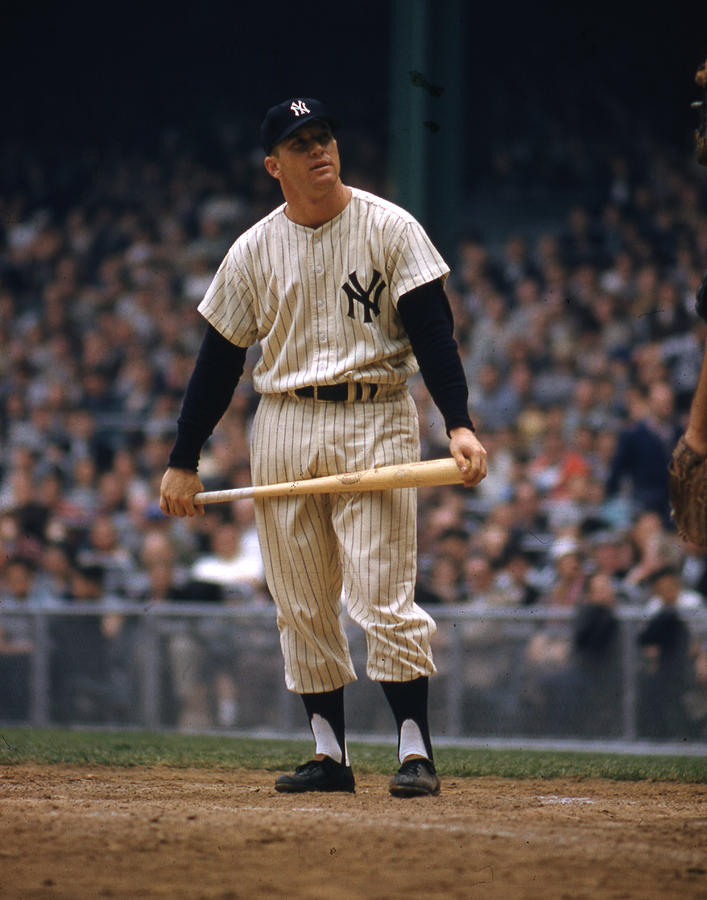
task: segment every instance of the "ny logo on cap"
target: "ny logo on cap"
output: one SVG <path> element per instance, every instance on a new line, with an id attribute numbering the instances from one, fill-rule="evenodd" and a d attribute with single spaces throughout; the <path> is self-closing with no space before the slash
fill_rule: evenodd
<path id="1" fill-rule="evenodd" d="M 310 110 L 302 99 L 298 101 L 293 101 L 290 106 L 290 109 L 294 112 L 296 117 L 299 117 L 300 115 L 309 114 Z"/>

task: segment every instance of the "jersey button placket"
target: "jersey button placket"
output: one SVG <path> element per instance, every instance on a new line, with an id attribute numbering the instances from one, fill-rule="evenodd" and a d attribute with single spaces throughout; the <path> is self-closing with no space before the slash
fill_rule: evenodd
<path id="1" fill-rule="evenodd" d="M 321 236 L 315 234 L 312 240 L 313 278 L 313 285 L 316 298 L 315 312 L 316 316 L 316 327 L 318 332 L 319 354 L 324 356 L 328 350 L 328 333 L 326 312 L 323 254 Z"/>

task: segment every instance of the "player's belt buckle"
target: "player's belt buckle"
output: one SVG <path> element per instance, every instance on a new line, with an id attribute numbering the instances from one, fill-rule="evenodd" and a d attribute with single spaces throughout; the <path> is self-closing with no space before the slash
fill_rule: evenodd
<path id="1" fill-rule="evenodd" d="M 379 385 L 359 382 L 348 382 L 334 385 L 308 386 L 294 389 L 294 394 L 300 397 L 305 397 L 323 401 L 336 401 L 343 402 L 357 400 L 371 400 L 376 396 Z"/>

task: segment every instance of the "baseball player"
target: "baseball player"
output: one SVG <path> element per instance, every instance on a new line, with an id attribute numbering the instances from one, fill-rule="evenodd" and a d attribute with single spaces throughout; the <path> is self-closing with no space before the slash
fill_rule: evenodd
<path id="1" fill-rule="evenodd" d="M 443 288 L 449 269 L 417 221 L 398 206 L 342 183 L 335 122 L 316 98 L 291 98 L 269 109 L 260 128 L 266 171 L 279 182 L 285 202 L 241 235 L 229 250 L 198 309 L 207 321 L 206 333 L 184 396 L 175 442 L 161 486 L 161 508 L 166 514 L 181 516 L 204 512 L 192 497 L 203 488 L 197 470 L 201 448 L 227 408 L 243 368 L 246 348 L 259 341 L 261 352 L 252 380 L 260 398 L 251 433 L 251 465 L 254 484 L 288 481 L 417 460 L 420 453 L 417 412 L 405 382 L 419 369 L 446 423 L 450 449 L 468 487 L 486 475 L 486 453 L 475 434 L 467 409 L 468 390 L 453 334 L 452 314 Z M 278 792 L 353 791 L 355 784 L 346 746 L 343 687 L 356 678 L 341 620 L 342 609 L 366 631 L 368 677 L 380 682 L 396 721 L 400 767 L 389 786 L 396 797 L 439 793 L 427 716 L 428 679 L 435 669 L 429 645 L 435 622 L 412 600 L 416 573 L 416 490 L 399 489 L 366 493 L 286 497 L 255 501 L 256 520 L 268 585 L 276 605 L 287 687 L 302 696 L 316 746 L 313 759 L 275 781 Z"/>
<path id="2" fill-rule="evenodd" d="M 707 347 L 705 347 L 700 372 L 691 403 L 685 432 L 678 440 L 672 452 L 668 467 L 668 485 L 671 513 L 678 532 L 682 538 L 702 548 L 707 548 Z M 691 104 L 699 110 L 699 123 L 694 135 L 696 161 L 703 166 L 707 166 L 707 60 L 696 71 L 695 82 L 702 91 L 702 101 Z M 707 272 L 705 272 L 696 292 L 695 311 L 702 320 L 707 322 Z"/>

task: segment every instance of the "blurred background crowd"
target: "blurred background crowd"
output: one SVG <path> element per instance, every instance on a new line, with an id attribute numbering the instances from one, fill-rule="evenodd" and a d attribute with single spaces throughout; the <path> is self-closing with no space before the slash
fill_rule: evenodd
<path id="1" fill-rule="evenodd" d="M 639 730 L 646 737 L 707 737 L 707 638 L 690 626 L 690 611 L 707 609 L 707 556 L 677 538 L 669 517 L 666 464 L 685 419 L 702 358 L 706 328 L 694 313 L 694 293 L 707 266 L 707 180 L 686 152 L 651 137 L 594 144 L 579 133 L 559 131 L 550 111 L 533 108 L 526 133 L 499 139 L 488 160 L 488 211 L 532 197 L 522 221 L 493 229 L 479 205 L 461 222 L 448 257 L 453 272 L 447 286 L 469 383 L 471 416 L 489 453 L 489 475 L 477 489 L 420 490 L 418 601 L 431 610 L 449 607 L 570 610 L 569 626 L 537 629 L 522 645 L 522 663 L 528 685 L 526 731 L 543 711 L 592 703 L 585 684 L 603 684 L 592 727 L 614 734 L 619 696 L 607 701 L 620 661 L 617 617 L 623 607 L 646 613 L 637 641 L 642 667 Z M 279 190 L 264 172 L 252 121 L 230 120 L 196 133 L 165 128 L 156 147 L 85 146 L 68 157 L 58 148 L 19 138 L 3 143 L 0 163 L 0 597 L 4 608 L 29 601 L 48 607 L 96 600 L 151 605 L 176 601 L 269 606 L 250 501 L 221 505 L 192 520 L 167 519 L 158 509 L 159 490 L 184 390 L 205 327 L 195 309 L 224 254 L 237 235 L 280 202 Z M 119 613 L 86 620 L 84 635 L 58 616 L 52 642 L 56 719 L 121 720 L 117 683 L 78 702 L 80 679 L 95 684 L 125 656 L 131 635 Z M 207 489 L 249 484 L 248 435 L 256 400 L 248 375 L 259 351 L 253 347 L 232 404 L 203 452 L 200 473 Z M 33 637 L 28 620 L 0 617 L 0 720 L 27 716 L 26 684 Z M 388 195 L 382 145 L 359 133 L 341 147 L 345 182 Z M 508 664 L 489 631 L 471 629 L 467 680 L 488 703 Z M 197 699 L 182 723 L 237 724 L 238 686 L 212 641 L 210 653 L 218 708 L 200 721 Z M 418 376 L 410 384 L 419 408 L 424 457 L 444 456 L 448 450 L 442 423 Z M 193 659 L 178 632 L 172 644 L 172 692 L 184 697 L 194 688 Z M 613 121 L 631 119 L 613 104 Z M 580 727 L 555 721 L 556 731 Z"/>

